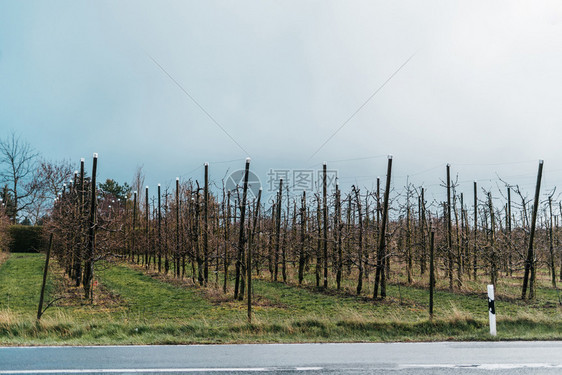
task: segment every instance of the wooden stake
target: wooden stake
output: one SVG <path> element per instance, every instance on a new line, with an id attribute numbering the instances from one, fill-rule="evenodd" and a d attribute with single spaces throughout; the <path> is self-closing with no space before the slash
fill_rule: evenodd
<path id="1" fill-rule="evenodd" d="M 209 256 L 208 251 L 208 237 L 209 225 L 208 220 L 209 198 L 209 174 L 208 176 L 209 167 L 208 163 L 205 163 L 204 170 L 204 212 L 203 245 L 204 277 L 205 285 L 208 281 L 208 271 L 209 273 L 208 264 L 208 260 Z"/>
<path id="2" fill-rule="evenodd" d="M 176 213 L 176 242 L 176 248 L 174 260 L 175 268 L 175 277 L 178 278 L 180 277 L 180 204 L 179 181 L 179 177 L 177 177 L 176 180 L 175 203 Z"/>
<path id="3" fill-rule="evenodd" d="M 44 269 L 43 276 L 42 285 L 41 289 L 37 315 L 37 320 L 41 320 L 40 319 L 43 313 L 43 308 L 44 296 L 46 285 L 50 255 L 52 249 L 53 239 L 53 233 L 51 233 L 50 236 L 49 242 L 49 246 L 47 250 Z"/>
<path id="4" fill-rule="evenodd" d="M 453 261 L 452 238 L 452 233 L 451 210 L 451 189 L 450 168 L 450 164 L 447 164 L 446 169 L 447 180 L 446 184 L 447 188 L 447 206 L 446 213 L 447 227 L 448 265 L 449 288 L 452 292 L 453 288 Z"/>
<path id="5" fill-rule="evenodd" d="M 429 281 L 429 311 L 430 319 L 434 318 L 433 317 L 434 311 L 433 312 L 434 304 L 434 300 L 433 302 L 434 296 L 435 279 L 434 270 L 434 234 L 433 230 L 430 234 L 430 250 Z"/>
<path id="6" fill-rule="evenodd" d="M 388 209 L 391 178 L 392 164 L 392 155 L 388 156 L 387 174 L 382 212 L 382 220 L 379 238 L 379 243 L 377 269 L 375 276 L 375 281 L 374 294 L 373 298 L 377 299 L 378 286 L 380 281 L 381 293 L 380 295 L 383 300 L 386 296 L 386 283 L 385 270 L 386 248 L 386 228 L 388 217 Z"/>
<path id="7" fill-rule="evenodd" d="M 157 219 L 158 226 L 157 229 L 158 251 L 158 273 L 162 272 L 161 271 L 162 259 L 162 244 L 161 225 L 161 221 L 162 217 L 161 212 L 161 184 L 157 184 L 157 193 L 158 195 L 157 200 L 158 204 L 157 211 L 158 218 Z"/>
<path id="8" fill-rule="evenodd" d="M 305 250 L 305 246 L 306 218 L 306 191 L 304 191 L 301 200 L 301 205 L 300 214 L 301 218 L 300 223 L 300 250 L 299 259 L 298 280 L 300 286 L 304 278 L 304 270 L 306 258 Z"/>
<path id="9" fill-rule="evenodd" d="M 240 204 L 240 223 L 239 238 L 238 247 L 239 255 L 238 262 L 242 264 L 244 253 L 244 249 L 246 240 L 245 233 L 244 222 L 245 224 L 246 203 L 247 197 L 248 181 L 250 161 L 250 157 L 246 159 L 244 180 L 242 201 Z M 243 289 L 239 296 L 240 300 L 243 299 Z M 241 284 L 243 286 L 243 280 Z"/>
<path id="10" fill-rule="evenodd" d="M 275 232 L 276 240 L 274 270 L 274 281 L 277 281 L 278 277 L 279 256 L 280 248 L 280 229 L 281 223 L 282 199 L 282 195 L 283 179 L 280 179 L 279 184 L 279 189 L 277 197 L 276 210 L 276 234 Z"/>
<path id="11" fill-rule="evenodd" d="M 97 162 L 98 154 L 94 152 L 93 158 L 93 162 L 91 182 L 91 193 L 90 212 L 88 226 L 88 237 L 86 259 L 83 282 L 84 286 L 85 298 L 93 300 L 92 286 L 93 278 L 93 273 L 95 245 L 96 221 L 97 200 L 96 191 L 97 193 L 96 184 Z"/>
<path id="12" fill-rule="evenodd" d="M 526 299 L 527 288 L 529 285 L 529 300 L 534 298 L 534 267 L 534 254 L 533 245 L 536 225 L 536 221 L 539 204 L 540 190 L 543 167 L 543 160 L 539 160 L 539 165 L 536 185 L 532 217 L 527 256 L 525 263 L 525 270 L 522 288 L 522 299 Z M 529 275 L 531 272 L 531 279 L 529 283 Z"/>
<path id="13" fill-rule="evenodd" d="M 323 288 L 327 290 L 328 284 L 328 243 L 327 232 L 328 224 L 327 201 L 327 165 L 325 161 L 323 164 L 323 263 L 324 273 Z"/>
<path id="14" fill-rule="evenodd" d="M 250 243 L 248 247 L 247 266 L 247 306 L 248 322 L 251 323 L 252 321 L 252 279 L 251 275 L 252 265 L 252 249 L 253 243 Z M 253 226 L 252 231 L 252 239 L 255 238 L 256 233 L 256 229 L 259 213 L 261 203 L 261 199 L 262 189 L 260 188 L 257 199 L 256 210 L 255 210 Z M 245 179 L 247 185 L 248 178 L 246 174 Z"/>

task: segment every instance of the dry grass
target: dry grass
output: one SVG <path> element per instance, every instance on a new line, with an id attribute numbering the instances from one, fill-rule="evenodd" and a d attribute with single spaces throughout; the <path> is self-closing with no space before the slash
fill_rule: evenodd
<path id="1" fill-rule="evenodd" d="M 6 326 L 14 324 L 20 320 L 20 319 L 19 315 L 14 312 L 10 309 L 9 308 L 7 309 L 1 309 L 0 312 L 0 326 Z"/>
<path id="2" fill-rule="evenodd" d="M 202 286 L 196 283 L 190 278 L 177 279 L 172 273 L 166 274 L 158 272 L 152 269 L 147 269 L 141 265 L 126 263 L 122 263 L 122 265 L 144 273 L 154 279 L 163 282 L 182 288 L 188 288 L 192 290 L 196 290 L 201 296 L 209 301 L 214 305 L 219 306 L 223 306 L 238 309 L 244 309 L 247 302 L 235 300 L 232 293 L 224 293 L 223 287 L 210 281 L 206 286 Z M 285 304 L 273 301 L 262 295 L 255 295 L 252 301 L 254 307 L 261 308 L 288 308 Z"/>
<path id="3" fill-rule="evenodd" d="M 1 265 L 9 258 L 10 254 L 9 252 L 1 251 L 0 252 L 0 265 Z"/>
<path id="4" fill-rule="evenodd" d="M 76 319 L 72 317 L 69 313 L 63 310 L 57 309 L 52 312 L 52 313 L 41 318 L 42 319 L 38 322 L 43 329 L 48 329 L 54 326 L 61 325 L 71 325 L 76 323 Z"/>
<path id="5" fill-rule="evenodd" d="M 542 311 L 538 310 L 534 310 L 532 311 L 528 310 L 524 310 L 522 311 L 518 311 L 515 317 L 510 317 L 514 320 L 520 320 L 538 323 L 541 322 L 545 322 L 549 320 L 549 317 L 545 315 Z"/>
<path id="6" fill-rule="evenodd" d="M 457 306 L 454 302 L 450 302 L 450 320 L 453 321 L 466 321 L 473 318 L 471 314 L 467 311 L 463 310 Z"/>
<path id="7" fill-rule="evenodd" d="M 123 299 L 118 295 L 113 293 L 100 282 L 96 278 L 94 281 L 93 300 L 86 299 L 84 296 L 84 291 L 82 287 L 76 287 L 74 280 L 70 279 L 55 258 L 50 263 L 50 270 L 56 281 L 56 287 L 55 298 L 61 298 L 57 302 L 57 306 L 64 306 L 68 307 L 73 306 L 93 305 L 101 308 L 107 311 L 118 311 L 123 309 L 124 303 Z"/>

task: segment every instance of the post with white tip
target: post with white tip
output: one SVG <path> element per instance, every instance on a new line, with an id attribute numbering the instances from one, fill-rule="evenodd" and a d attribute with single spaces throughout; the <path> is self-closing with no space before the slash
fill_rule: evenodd
<path id="1" fill-rule="evenodd" d="M 497 332 L 496 331 L 496 314 L 495 310 L 494 293 L 494 287 L 493 285 L 489 285 L 487 286 L 488 296 L 488 305 L 489 315 L 490 329 L 490 333 L 492 336 L 496 336 Z"/>
<path id="2" fill-rule="evenodd" d="M 175 205 L 176 221 L 176 249 L 174 257 L 175 257 L 174 263 L 175 265 L 175 277 L 180 279 L 181 272 L 180 274 L 181 269 L 180 242 L 180 206 L 179 177 L 176 177 Z"/>
<path id="3" fill-rule="evenodd" d="M 240 224 L 238 248 L 238 258 L 236 262 L 236 271 L 235 292 L 234 290 L 235 299 L 243 300 L 244 292 L 245 278 L 244 271 L 245 273 L 244 264 L 244 253 L 246 241 L 244 224 L 245 220 L 246 205 L 248 185 L 249 168 L 251 159 L 246 157 L 246 159 L 242 200 L 239 207 L 240 211 Z"/>
<path id="4" fill-rule="evenodd" d="M 204 167 L 204 219 L 203 242 L 204 264 L 204 279 L 205 285 L 208 281 L 209 265 L 209 243 L 208 239 L 209 225 L 208 215 L 209 199 L 209 164 L 205 162 Z"/>
<path id="5" fill-rule="evenodd" d="M 323 288 L 326 289 L 328 288 L 328 233 L 328 224 L 327 201 L 327 164 L 325 161 L 323 164 L 323 179 L 322 183 L 323 187 L 323 206 L 322 211 L 323 219 L 323 263 L 324 273 Z"/>
<path id="6" fill-rule="evenodd" d="M 84 287 L 85 298 L 93 302 L 93 287 L 94 261 L 96 245 L 96 220 L 97 202 L 96 195 L 97 197 L 96 180 L 97 167 L 98 153 L 93 153 L 93 162 L 91 179 L 90 183 L 91 191 L 90 207 L 88 225 L 88 230 L 87 245 L 85 254 L 84 273 L 82 282 Z"/>

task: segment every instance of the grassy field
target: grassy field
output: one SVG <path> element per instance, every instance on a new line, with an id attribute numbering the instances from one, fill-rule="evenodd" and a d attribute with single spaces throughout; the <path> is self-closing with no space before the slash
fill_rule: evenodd
<path id="1" fill-rule="evenodd" d="M 35 320 L 44 256 L 40 254 L 3 254 L 0 267 L 0 345 L 95 344 L 160 344 L 193 343 L 290 342 L 423 341 L 438 340 L 490 340 L 487 323 L 487 301 L 484 288 L 485 282 L 466 281 L 461 293 L 449 293 L 440 282 L 435 297 L 435 318 L 428 320 L 428 293 L 421 277 L 411 287 L 404 284 L 404 275 L 397 273 L 392 275 L 386 300 L 378 301 L 352 295 L 354 280 L 346 281 L 342 292 L 317 290 L 311 278 L 303 287 L 272 282 L 268 278 L 257 278 L 254 282 L 254 320 L 248 325 L 245 301 L 233 301 L 231 291 L 226 295 L 212 285 L 205 288 L 192 285 L 190 280 L 177 280 L 123 264 L 98 264 L 96 271 L 97 284 L 93 304 L 82 298 L 81 289 L 73 288 L 54 262 L 49 277 L 47 301 L 62 297 L 39 322 Z M 517 300 L 521 280 L 510 277 L 498 285 L 497 311 L 498 315 L 498 335 L 495 339 L 562 339 L 562 313 L 555 290 L 548 286 L 548 278 L 544 274 L 540 281 L 537 300 L 530 304 Z"/>

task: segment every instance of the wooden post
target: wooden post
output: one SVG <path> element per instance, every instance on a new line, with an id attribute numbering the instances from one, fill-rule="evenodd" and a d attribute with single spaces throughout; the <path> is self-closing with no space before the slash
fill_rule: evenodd
<path id="1" fill-rule="evenodd" d="M 358 242 L 358 260 L 357 264 L 358 268 L 358 278 L 356 292 L 359 296 L 362 290 L 363 274 L 363 229 L 362 210 L 359 190 L 354 185 L 352 188 L 355 194 L 358 216 L 359 235 Z"/>
<path id="2" fill-rule="evenodd" d="M 85 298 L 93 300 L 92 286 L 94 266 L 95 241 L 96 223 L 97 196 L 96 182 L 97 164 L 98 154 L 94 152 L 93 157 L 93 162 L 91 182 L 91 193 L 90 212 L 88 226 L 88 235 L 86 259 L 83 282 L 84 286 Z"/>
<path id="3" fill-rule="evenodd" d="M 175 267 L 175 275 L 178 279 L 180 276 L 180 204 L 179 181 L 179 177 L 177 177 L 176 180 L 175 204 L 176 212 L 176 243 L 174 267 Z"/>
<path id="4" fill-rule="evenodd" d="M 306 191 L 303 191 L 301 202 L 300 217 L 301 215 L 300 226 L 300 248 L 299 261 L 298 278 L 298 282 L 300 286 L 304 278 L 304 270 L 306 258 L 305 249 L 305 242 L 306 236 L 305 238 L 306 226 Z"/>
<path id="5" fill-rule="evenodd" d="M 158 223 L 157 231 L 158 249 L 158 273 L 162 272 L 161 271 L 162 259 L 162 245 L 161 224 L 161 217 L 162 219 L 161 210 L 161 186 L 160 182 L 157 186 L 157 192 L 158 196 L 157 200 L 158 204 L 157 212 L 158 218 L 157 217 Z"/>
<path id="6" fill-rule="evenodd" d="M 168 212 L 168 198 L 169 196 L 167 187 L 164 194 L 164 234 L 163 243 L 164 265 L 164 273 L 167 275 L 169 271 L 169 249 L 168 236 L 169 232 L 168 225 L 168 221 L 169 217 Z"/>
<path id="7" fill-rule="evenodd" d="M 79 231 L 73 231 L 71 235 L 71 241 L 70 243 L 74 244 L 73 248 L 69 249 L 69 256 L 67 268 L 67 272 L 70 279 L 74 280 L 76 279 L 75 270 L 75 266 L 77 254 L 79 250 Z M 70 193 L 74 202 L 78 196 L 77 185 L 77 181 L 78 171 L 75 171 L 74 174 L 73 179 L 70 180 Z M 73 215 L 78 222 L 80 222 L 80 209 L 78 204 L 74 203 L 73 202 L 72 207 Z"/>
<path id="8" fill-rule="evenodd" d="M 407 209 L 406 218 L 406 254 L 407 258 L 406 262 L 407 280 L 408 284 L 412 284 L 412 270 L 413 264 L 412 259 L 411 236 L 411 219 L 410 210 L 411 212 L 410 205 L 410 186 L 408 186 L 407 197 L 407 204 L 406 211 Z"/>
<path id="9" fill-rule="evenodd" d="M 446 169 L 447 180 L 446 184 L 447 188 L 447 208 L 446 212 L 447 228 L 447 236 L 448 268 L 449 284 L 449 288 L 452 292 L 453 288 L 453 264 L 452 233 L 451 210 L 451 187 L 450 168 L 450 164 L 447 164 Z"/>
<path id="10" fill-rule="evenodd" d="M 322 222 L 321 207 L 321 203 L 319 194 L 315 194 L 317 203 L 316 221 L 317 225 L 317 237 L 316 260 L 315 274 L 316 278 L 316 287 L 320 287 L 321 272 L 322 264 Z"/>
<path id="11" fill-rule="evenodd" d="M 364 223 L 363 232 L 368 234 L 364 236 L 363 243 L 363 248 L 367 250 L 371 248 L 370 242 L 369 229 L 371 226 L 369 211 L 369 196 L 368 191 L 365 195 L 364 211 L 365 215 L 363 221 Z M 364 276 L 365 280 L 369 281 L 370 263 L 370 251 L 363 251 L 363 258 L 364 266 L 363 264 Z M 336 252 L 333 249 L 332 253 L 336 256 Z M 333 244 L 338 244 L 335 240 Z"/>
<path id="12" fill-rule="evenodd" d="M 542 179 L 543 164 L 543 160 L 539 160 L 539 165 L 536 185 L 532 217 L 527 256 L 525 263 L 525 270 L 522 288 L 522 299 L 526 299 L 527 289 L 529 285 L 529 299 L 534 299 L 534 272 L 535 272 L 533 243 L 536 225 L 536 221 L 539 204 L 541 179 Z M 529 284 L 529 275 L 531 272 L 531 280 Z"/>
<path id="13" fill-rule="evenodd" d="M 252 279 L 251 275 L 252 265 L 252 249 L 253 243 L 250 243 L 248 247 L 247 266 L 247 304 L 248 322 L 251 323 L 252 319 Z M 262 189 L 260 187 L 258 195 L 252 231 L 252 239 L 255 238 L 257 224 L 261 202 Z M 246 174 L 245 179 L 246 186 L 248 178 Z"/>
<path id="14" fill-rule="evenodd" d="M 476 282 L 478 278 L 477 272 L 478 270 L 478 249 L 477 245 L 478 223 L 478 213 L 477 190 L 477 183 L 475 180 L 473 184 L 474 198 L 474 232 L 473 255 L 473 278 Z"/>
<path id="15" fill-rule="evenodd" d="M 237 261 L 241 264 L 243 260 L 245 243 L 246 241 L 244 223 L 245 223 L 246 201 L 247 197 L 248 181 L 250 161 L 250 158 L 246 158 L 245 173 L 244 178 L 243 193 L 242 200 L 240 204 L 240 228 L 239 233 L 238 252 L 239 256 Z M 243 300 L 243 292 L 241 292 L 238 299 Z M 244 284 L 242 279 L 241 285 Z"/>
<path id="16" fill-rule="evenodd" d="M 327 165 L 325 161 L 323 164 L 323 263 L 324 273 L 323 288 L 327 290 L 328 284 L 328 244 L 327 231 L 328 225 L 327 202 Z"/>
<path id="17" fill-rule="evenodd" d="M 335 210 L 334 223 L 335 241 L 337 249 L 337 256 L 336 279 L 336 286 L 337 290 L 341 290 L 341 285 L 343 262 L 342 244 L 341 227 L 340 229 L 341 221 L 341 195 L 338 184 L 336 184 L 336 201 Z"/>
<path id="18" fill-rule="evenodd" d="M 287 249 L 288 247 L 287 238 L 289 235 L 288 230 L 289 226 L 290 204 L 289 189 L 287 185 L 286 189 L 287 193 L 287 207 L 284 218 L 285 223 L 284 228 L 283 238 L 281 250 L 282 260 L 282 275 L 283 283 L 287 283 Z"/>
<path id="19" fill-rule="evenodd" d="M 421 256 L 420 273 L 422 276 L 425 272 L 426 266 L 426 254 L 427 249 L 426 244 L 426 233 L 425 231 L 426 221 L 425 194 L 423 186 L 421 189 L 420 204 L 419 212 L 420 214 L 420 226 L 421 248 Z"/>
<path id="20" fill-rule="evenodd" d="M 512 228 L 511 197 L 511 190 L 509 186 L 507 189 L 507 196 L 508 200 L 507 205 L 507 230 L 508 252 L 508 272 L 509 276 L 512 276 L 513 269 L 512 250 Z"/>
<path id="21" fill-rule="evenodd" d="M 386 227 L 388 219 L 388 210 L 390 189 L 392 165 L 392 155 L 388 156 L 387 174 L 382 212 L 382 220 L 379 238 L 379 243 L 377 269 L 375 276 L 375 281 L 374 294 L 373 298 L 377 299 L 378 285 L 380 281 L 381 292 L 380 295 L 383 300 L 386 296 L 386 280 L 385 273 L 386 245 Z"/>
<path id="22" fill-rule="evenodd" d="M 459 231 L 459 217 L 457 206 L 457 196 L 454 192 L 453 199 L 453 210 L 455 217 L 455 230 L 456 238 L 455 245 L 456 249 L 457 267 L 457 287 L 460 289 L 462 286 L 462 263 L 463 258 L 462 253 L 462 248 L 460 238 Z M 462 192 L 461 194 L 461 222 L 462 222 Z M 460 225 L 460 230 L 462 230 L 462 224 Z"/>
<path id="23" fill-rule="evenodd" d="M 37 320 L 41 320 L 40 319 L 43 313 L 43 308 L 44 296 L 48 271 L 49 262 L 50 254 L 52 249 L 53 237 L 53 233 L 51 233 L 50 236 L 49 242 L 49 246 L 47 250 L 44 269 L 43 276 L 42 285 L 41 289 L 37 315 Z"/>
<path id="24" fill-rule="evenodd" d="M 259 255 L 263 253 L 260 253 L 261 245 L 261 238 L 262 236 L 260 235 L 262 230 L 262 219 L 258 218 L 257 226 L 257 230 L 258 236 L 257 236 L 255 248 Z M 254 263 L 255 271 L 258 276 L 260 275 L 260 270 L 262 263 L 263 258 L 259 257 L 262 258 L 257 260 Z"/>
<path id="25" fill-rule="evenodd" d="M 276 210 L 276 240 L 274 270 L 274 281 L 277 281 L 278 277 L 279 256 L 280 248 L 280 234 L 281 218 L 282 204 L 281 206 L 282 200 L 282 193 L 283 179 L 280 179 L 279 185 L 279 189 L 277 197 Z"/>
<path id="26" fill-rule="evenodd" d="M 226 204 L 225 233 L 224 261 L 224 273 L 223 292 L 226 293 L 227 291 L 228 269 L 229 264 L 228 255 L 229 242 L 230 222 L 231 218 L 230 217 L 231 213 L 230 212 L 230 191 L 228 191 L 227 194 Z"/>
<path id="27" fill-rule="evenodd" d="M 347 266 L 348 274 L 352 273 L 351 272 L 351 262 L 349 261 L 351 257 L 352 239 L 352 229 L 354 225 L 354 218 L 351 217 L 352 201 L 351 203 L 352 197 L 350 192 L 347 196 L 346 224 L 346 250 Z"/>
<path id="28" fill-rule="evenodd" d="M 204 169 L 204 217 L 203 240 L 204 273 L 204 277 L 205 285 L 208 281 L 208 233 L 209 229 L 208 218 L 209 194 L 209 178 L 208 176 L 209 164 L 205 162 Z"/>
<path id="29" fill-rule="evenodd" d="M 270 274 L 270 278 L 273 282 L 275 279 L 274 266 L 274 262 L 277 258 L 274 256 L 275 248 L 275 242 L 271 237 L 268 243 L 268 269 Z M 271 232 L 274 233 L 276 226 L 276 204 L 277 203 L 273 202 L 271 208 L 272 213 L 271 216 Z"/>
<path id="30" fill-rule="evenodd" d="M 430 234 L 430 250 L 429 281 L 429 311 L 430 319 L 434 318 L 433 317 L 434 311 L 433 312 L 434 306 L 434 289 L 435 285 L 434 264 L 434 234 L 433 230 Z"/>

